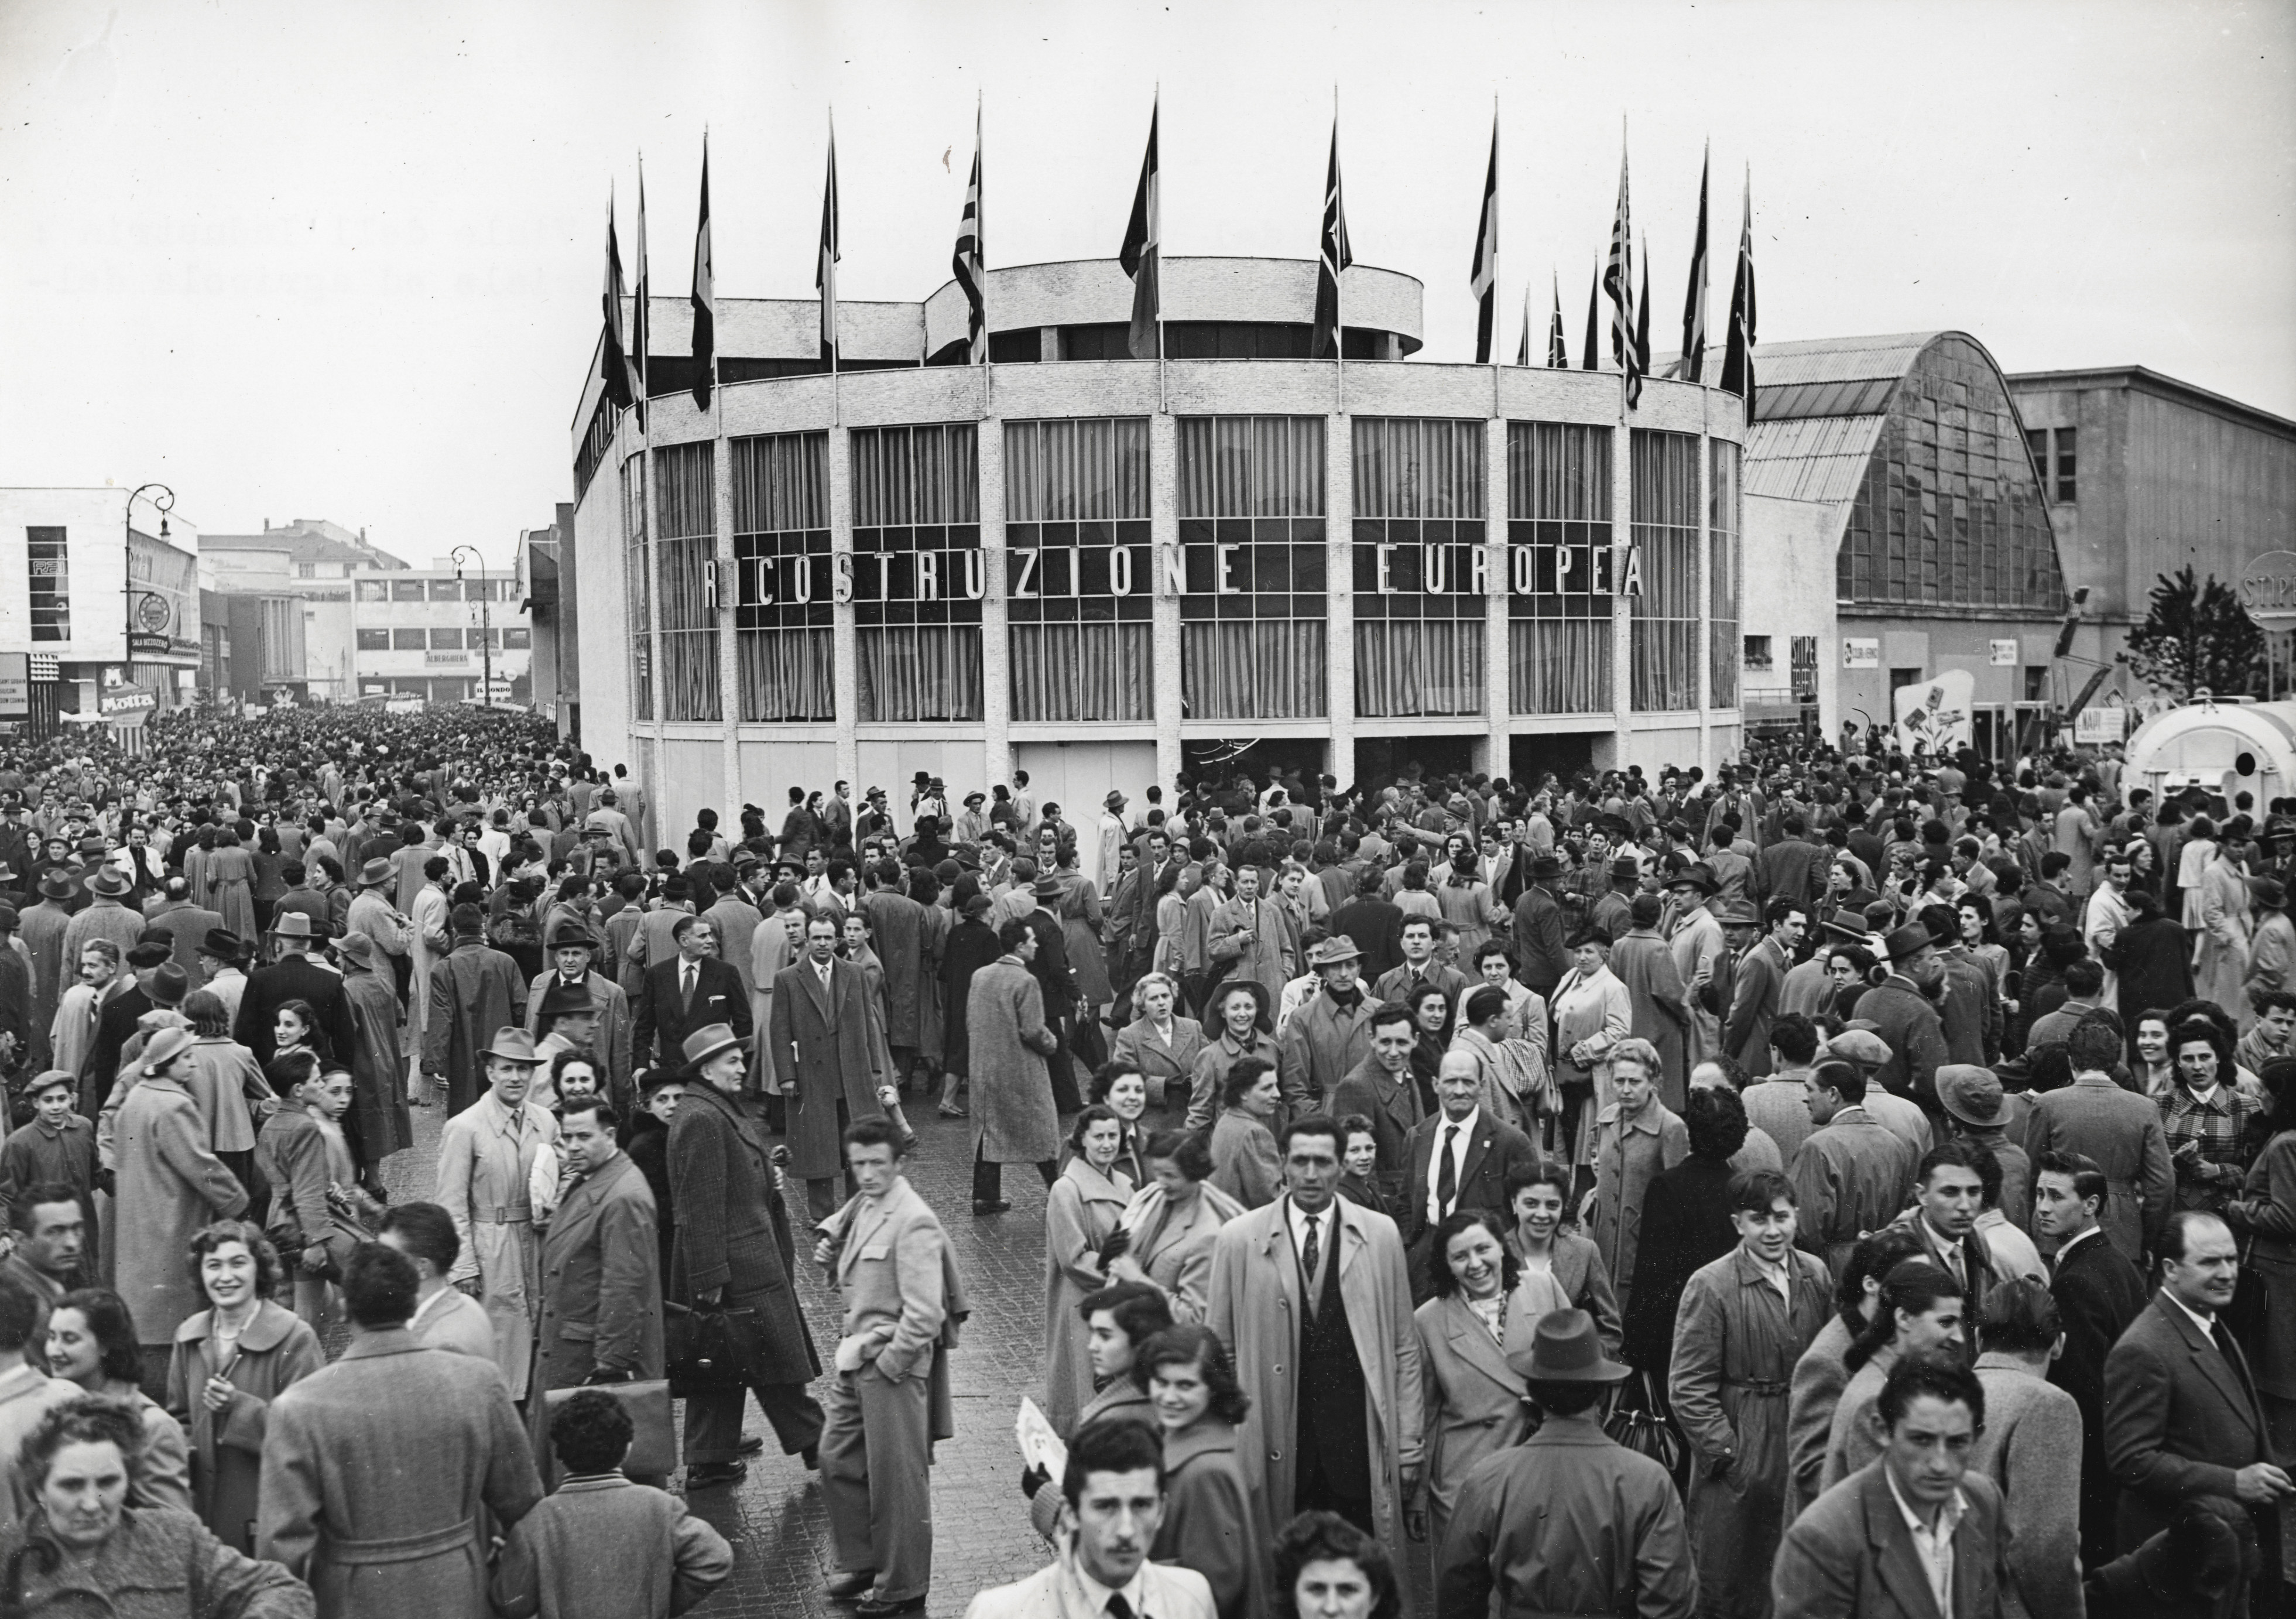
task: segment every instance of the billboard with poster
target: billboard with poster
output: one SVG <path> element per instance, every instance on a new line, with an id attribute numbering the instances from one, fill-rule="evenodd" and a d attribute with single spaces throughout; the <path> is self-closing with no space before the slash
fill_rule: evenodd
<path id="1" fill-rule="evenodd" d="M 1895 694 L 1896 742 L 1908 755 L 1922 748 L 1932 754 L 1941 754 L 1972 744 L 1974 676 L 1969 670 L 1946 670 L 1929 679 L 1898 688 Z"/>

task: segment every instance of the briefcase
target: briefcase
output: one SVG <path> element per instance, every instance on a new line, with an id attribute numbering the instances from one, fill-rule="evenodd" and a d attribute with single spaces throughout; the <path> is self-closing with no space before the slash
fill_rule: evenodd
<path id="1" fill-rule="evenodd" d="M 630 1448 L 623 1461 L 622 1471 L 632 1477 L 666 1477 L 678 1467 L 669 1384 L 665 1379 L 590 1385 L 550 1390 L 545 1395 L 545 1448 L 548 1422 L 569 1399 L 586 1386 L 614 1397 L 632 1420 L 634 1432 Z M 548 1471 L 555 1472 L 554 1451 Z"/>
<path id="2" fill-rule="evenodd" d="M 669 1392 L 676 1397 L 745 1388 L 758 1329 L 753 1309 L 739 1308 L 688 1307 L 673 1302 L 665 1302 L 665 1354 Z"/>

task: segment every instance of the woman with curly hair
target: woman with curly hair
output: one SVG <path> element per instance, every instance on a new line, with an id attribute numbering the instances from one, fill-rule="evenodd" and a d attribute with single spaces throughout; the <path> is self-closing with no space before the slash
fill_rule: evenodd
<path id="1" fill-rule="evenodd" d="M 124 1402 L 137 1413 L 142 1431 L 137 1466 L 127 1493 L 130 1506 L 192 1508 L 187 1445 L 182 1425 L 140 1390 L 141 1355 L 132 1315 L 118 1294 L 101 1288 L 83 1288 L 66 1293 L 53 1305 L 47 1322 L 45 1350 L 50 1376 L 78 1385 L 85 1393 Z"/>
<path id="2" fill-rule="evenodd" d="M 1151 1559 L 1195 1570 L 1209 1582 L 1220 1619 L 1263 1619 L 1263 1563 L 1255 1509 L 1237 1459 L 1237 1429 L 1250 1410 L 1250 1400 L 1237 1384 L 1227 1348 L 1208 1327 L 1187 1323 L 1159 1331 L 1136 1352 L 1132 1373 L 1135 1383 L 1148 1396 L 1164 1439 L 1166 1507 L 1150 1552 Z"/>
<path id="3" fill-rule="evenodd" d="M 1301 1513 L 1279 1533 L 1274 1552 L 1277 1602 L 1287 1607 L 1281 1619 L 1400 1619 L 1402 1606 L 1399 1586 L 1386 1546 L 1333 1512 L 1312 1510 Z"/>
<path id="4" fill-rule="evenodd" d="M 188 1262 L 193 1279 L 210 1306 L 186 1319 L 176 1333 L 164 1404 L 185 1426 L 191 1448 L 193 1508 L 227 1546 L 252 1550 L 262 1445 L 268 1405 L 283 1390 L 324 1367 L 324 1356 L 313 1328 L 272 1299 L 281 1278 L 281 1264 L 274 1245 L 252 1222 L 226 1219 L 205 1227 L 191 1239 Z"/>
<path id="5" fill-rule="evenodd" d="M 1414 1314 L 1423 1377 L 1423 1415 L 1425 1453 L 1421 1497 L 1406 1510 L 1414 1537 L 1440 1547 L 1460 1483 L 1482 1459 L 1521 1442 L 1528 1426 L 1524 1380 L 1505 1360 L 1509 1318 L 1519 1276 L 1518 1261 L 1506 1245 L 1499 1215 L 1486 1209 L 1460 1209 L 1447 1216 L 1433 1233 L 1436 1262 L 1430 1269 L 1431 1296 Z"/>

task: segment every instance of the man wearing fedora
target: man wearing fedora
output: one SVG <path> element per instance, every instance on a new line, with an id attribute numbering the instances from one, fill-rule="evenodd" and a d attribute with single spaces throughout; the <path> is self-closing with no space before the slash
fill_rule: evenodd
<path id="1" fill-rule="evenodd" d="M 566 917 L 551 931 L 546 941 L 553 969 L 529 990 L 525 1016 L 527 1031 L 537 1034 L 542 1003 L 554 988 L 586 995 L 597 1020 L 590 1036 L 590 1048 L 606 1080 L 607 1093 L 619 1113 L 627 1116 L 636 1099 L 632 1085 L 632 1020 L 628 999 L 619 984 L 594 970 L 603 945 L 594 933 L 578 921 Z"/>
<path id="2" fill-rule="evenodd" d="M 271 965 L 258 969 L 248 980 L 233 1027 L 234 1038 L 253 1053 L 258 1064 L 267 1064 L 275 1051 L 275 1014 L 289 1000 L 304 999 L 313 1006 L 331 1049 L 346 1061 L 355 1037 L 340 976 L 308 957 L 315 942 L 315 931 L 308 916 L 298 912 L 276 917 L 272 936 L 276 957 Z"/>
<path id="3" fill-rule="evenodd" d="M 1278 1038 L 1283 1060 L 1279 1066 L 1302 1086 L 1306 1103 L 1343 1113 L 1326 1099 L 1372 1056 L 1371 1017 L 1379 1006 L 1357 974 L 1364 955 L 1350 937 L 1338 933 L 1308 949 L 1307 964 L 1317 981 L 1314 990 L 1282 1024 Z"/>
<path id="4" fill-rule="evenodd" d="M 1704 991 L 1722 969 L 1730 950 L 1721 925 L 1710 904 L 1716 895 L 1716 879 L 1710 866 L 1695 861 L 1675 869 L 1666 877 L 1665 891 L 1668 903 L 1659 928 L 1688 992 L 1691 1023 L 1685 1041 L 1685 1057 L 1693 1065 L 1720 1053 L 1720 1017 L 1705 1004 Z"/>
<path id="5" fill-rule="evenodd" d="M 722 1021 L 697 1029 L 682 1044 L 684 1094 L 670 1119 L 666 1159 L 676 1222 L 666 1297 L 683 1309 L 721 1307 L 751 1312 L 745 1379 L 784 1451 L 816 1466 L 824 1415 L 806 1387 L 821 1368 L 792 1282 L 795 1248 L 791 1222 L 763 1136 L 741 1103 L 746 1065 L 742 1036 Z M 743 1389 L 692 1393 L 687 1398 L 685 1443 L 687 1491 L 739 1483 L 746 1475 L 741 1432 Z"/>
<path id="6" fill-rule="evenodd" d="M 1601 1402 L 1629 1369 L 1604 1357 L 1593 1316 L 1574 1308 L 1541 1317 L 1529 1343 L 1510 1345 L 1507 1364 L 1526 1380 L 1527 1397 L 1544 1415 L 1537 1433 L 1478 1464 L 1463 1482 L 1434 1568 L 1438 1619 L 1481 1619 L 1495 1607 L 1513 1615 L 1632 1613 L 1647 1619 L 1688 1619 L 1696 1607 L 1697 1584 L 1679 1497 L 1663 1466 L 1611 1440 L 1602 1425 Z"/>
<path id="7" fill-rule="evenodd" d="M 1938 1068 L 1951 1060 L 1941 1016 L 1931 998 L 1944 983 L 1946 968 L 1930 929 L 1917 920 L 1894 929 L 1882 942 L 1891 969 L 1882 982 L 1858 999 L 1856 1009 L 1860 1022 L 1869 1022 L 1891 1055 L 1872 1079 L 1891 1094 L 1915 1101 L 1937 1126 L 1940 1111 L 1935 1083 Z"/>
<path id="8" fill-rule="evenodd" d="M 531 1037 L 516 1026 L 498 1026 L 482 1053 L 488 1090 L 447 1121 L 439 1139 L 435 1201 L 452 1215 L 462 1246 L 453 1281 L 475 1281 L 496 1332 L 496 1363 L 514 1401 L 526 1398 L 533 1345 L 533 1326 L 538 1284 L 538 1245 L 529 1188 L 536 1155 L 558 1138 L 556 1121 L 529 1099 L 538 1061 Z"/>
<path id="9" fill-rule="evenodd" d="M 89 939 L 106 938 L 117 945 L 123 956 L 137 942 L 144 925 L 142 916 L 122 902 L 133 888 L 126 875 L 109 865 L 100 865 L 88 873 L 86 886 L 91 903 L 71 918 L 64 936 L 64 951 L 68 958 L 76 958 Z"/>
<path id="10" fill-rule="evenodd" d="M 68 903 L 72 891 L 68 876 L 52 869 L 38 876 L 37 902 L 22 913 L 20 938 L 30 955 L 33 967 L 32 1041 L 30 1062 L 36 1070 L 50 1064 L 50 1031 L 61 997 L 77 974 L 77 957 L 67 963 L 62 946 L 72 916 Z"/>
<path id="11" fill-rule="evenodd" d="M 420 1032 L 423 1012 L 412 994 L 414 933 L 412 919 L 395 904 L 396 871 L 390 858 L 377 855 L 363 863 L 357 875 L 357 892 L 350 902 L 346 919 L 346 930 L 367 933 L 390 966 L 396 990 L 410 1009 L 410 1021 Z M 284 918 L 275 916 L 275 927 Z"/>
<path id="12" fill-rule="evenodd" d="M 490 1031 L 517 1023 L 527 996 L 527 984 L 513 958 L 486 942 L 483 912 L 477 905 L 465 903 L 454 907 L 450 916 L 454 948 L 433 969 L 429 990 L 430 1007 L 423 1034 L 422 1072 L 434 1082 L 444 1080 L 450 1116 L 472 1105 L 480 1093 L 480 1071 Z"/>
<path id="13" fill-rule="evenodd" d="M 159 1007 L 179 1011 L 190 987 L 187 976 L 171 959 L 170 947 L 163 936 L 141 941 L 128 953 L 127 963 L 132 975 L 124 988 L 105 1000 L 99 1014 L 95 1034 L 82 1070 L 82 1107 L 92 1115 L 103 1105 L 118 1075 L 122 1049 L 135 1032 L 143 1015 Z"/>

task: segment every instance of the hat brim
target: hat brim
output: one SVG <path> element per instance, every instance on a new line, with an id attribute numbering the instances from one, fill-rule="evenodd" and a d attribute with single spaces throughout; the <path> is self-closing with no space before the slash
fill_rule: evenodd
<path id="1" fill-rule="evenodd" d="M 531 1067 L 543 1066 L 544 1059 L 536 1053 L 501 1049 L 490 1046 L 480 1051 L 481 1057 Z"/>
<path id="2" fill-rule="evenodd" d="M 1969 1110 L 1965 1105 L 1957 1105 L 1956 1100 L 1940 1096 L 1939 1104 L 1950 1116 L 1964 1123 L 1981 1129 L 1997 1128 L 2005 1123 L 2005 1109 L 1998 1108 L 1990 1115 L 1981 1116 Z"/>
<path id="3" fill-rule="evenodd" d="M 729 1050 L 739 1050 L 743 1043 L 739 1038 L 732 1038 L 716 1044 L 685 1061 L 677 1070 L 681 1079 L 699 1078 L 701 1067 L 715 1057 Z"/>
<path id="4" fill-rule="evenodd" d="M 1510 1368 L 1529 1383 L 1567 1384 L 1614 1384 L 1622 1382 L 1633 1375 L 1632 1368 L 1603 1357 L 1590 1366 L 1574 1368 L 1538 1368 L 1529 1355 L 1506 1357 Z"/>

